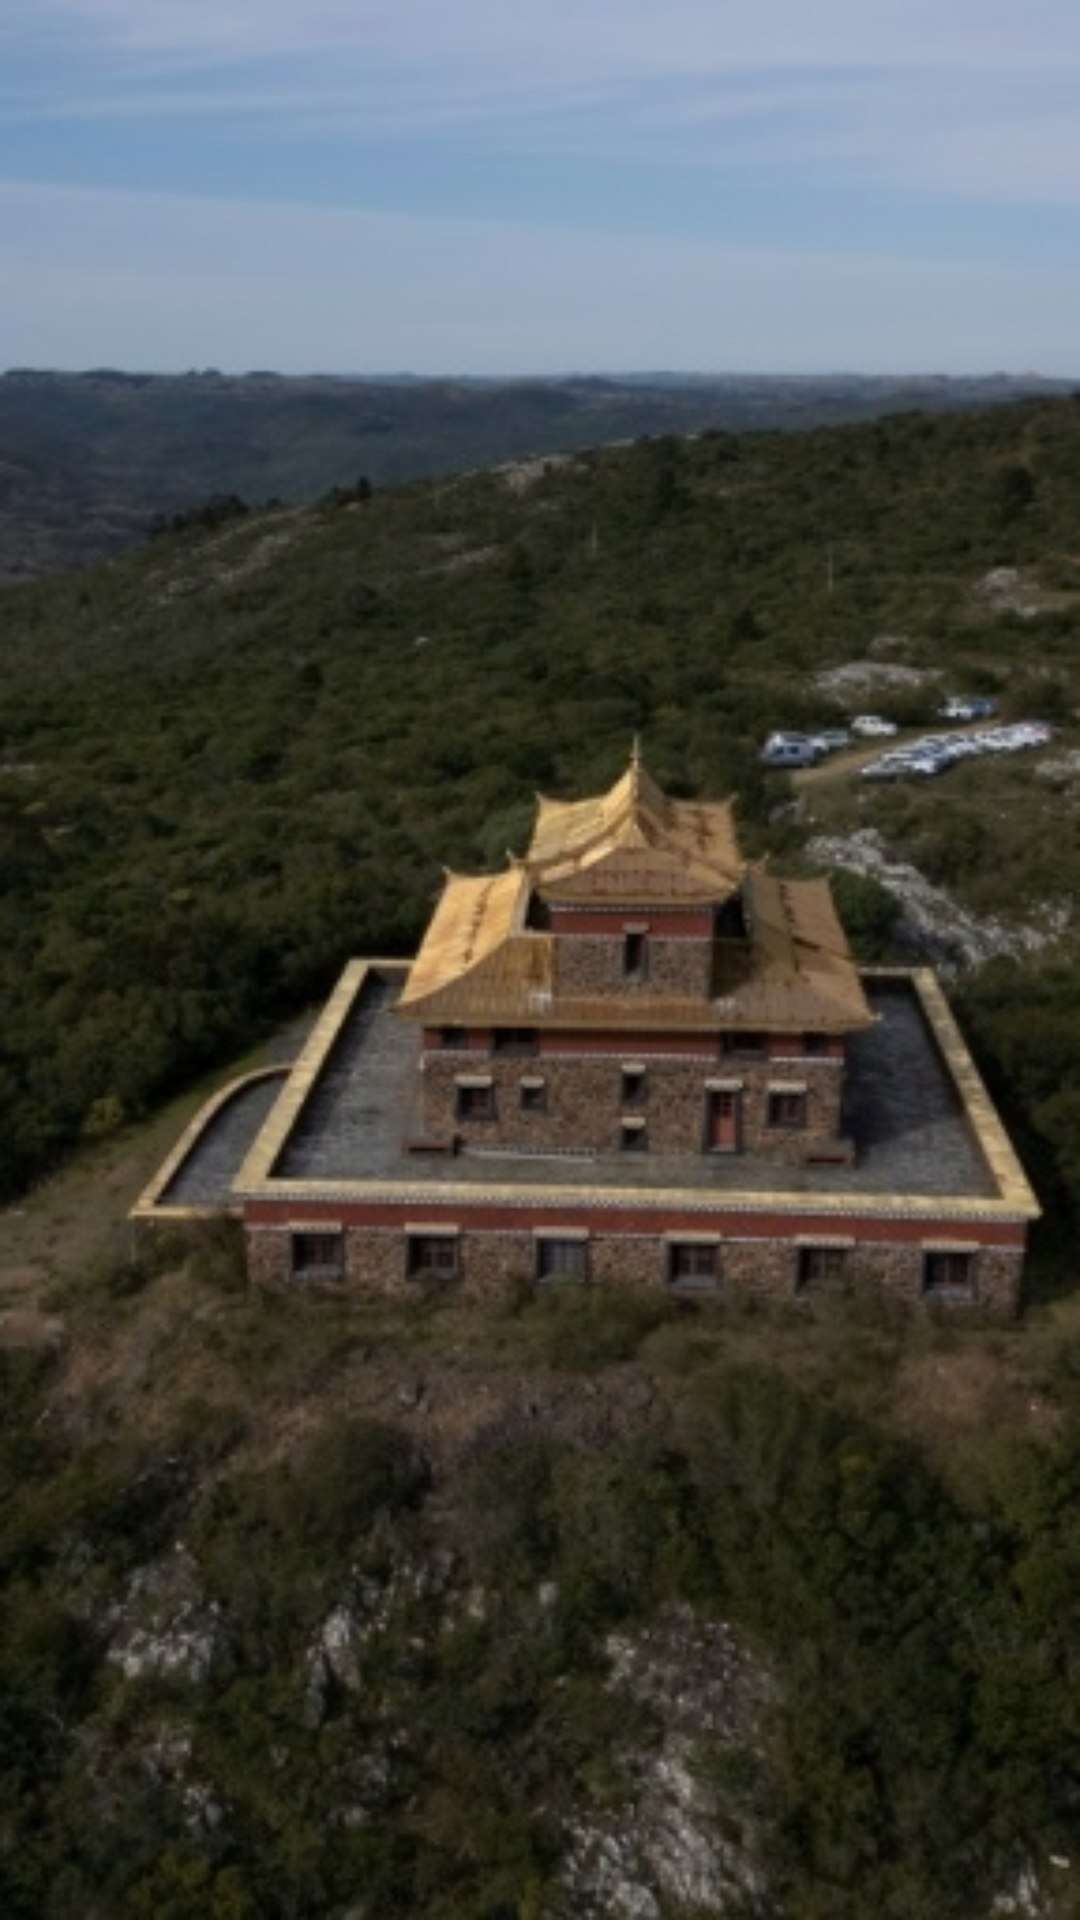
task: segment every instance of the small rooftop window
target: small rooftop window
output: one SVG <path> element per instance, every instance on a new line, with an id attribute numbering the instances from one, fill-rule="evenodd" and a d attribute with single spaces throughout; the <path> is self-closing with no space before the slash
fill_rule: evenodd
<path id="1" fill-rule="evenodd" d="M 623 977 L 628 980 L 643 980 L 647 974 L 648 944 L 647 934 L 640 931 L 624 933 L 622 964 Z"/>
<path id="2" fill-rule="evenodd" d="M 532 1055 L 538 1050 L 538 1034 L 534 1028 L 495 1028 L 493 1038 L 493 1047 L 495 1052 L 513 1055 Z"/>

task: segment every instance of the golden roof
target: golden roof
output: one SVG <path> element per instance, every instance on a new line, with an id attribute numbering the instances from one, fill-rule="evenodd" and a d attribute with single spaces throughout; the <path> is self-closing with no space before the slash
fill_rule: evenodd
<path id="1" fill-rule="evenodd" d="M 803 1027 L 848 1030 L 870 1025 L 874 1021 L 844 933 L 836 914 L 827 880 L 786 880 L 777 878 L 762 865 L 749 869 L 743 895 L 752 959 L 749 973 L 726 983 L 721 970 L 714 1007 L 721 1008 L 727 998 L 735 1004 L 740 1023 L 791 1030 Z"/>
<path id="2" fill-rule="evenodd" d="M 760 865 L 747 870 L 739 858 L 729 806 L 669 802 L 642 767 L 636 751 L 630 769 L 606 795 L 580 802 L 542 801 L 529 853 L 498 876 L 469 877 L 450 874 L 398 1003 L 403 1012 L 433 1024 L 517 1025 L 650 1031 L 727 1028 L 846 1031 L 870 1024 L 872 1017 L 825 881 L 780 881 Z M 577 996 L 556 990 L 555 937 L 526 925 L 533 889 L 557 901 L 587 899 L 646 905 L 652 901 L 722 901 L 741 885 L 749 940 L 718 942 L 711 997 L 650 994 Z"/>
<path id="3" fill-rule="evenodd" d="M 520 863 L 513 863 L 504 873 L 494 876 L 472 877 L 448 874 L 444 890 L 407 978 L 399 1003 L 404 1009 L 421 1000 L 434 1019 L 440 1017 L 440 1000 L 448 988 L 465 1001 L 510 992 L 519 974 L 522 982 L 535 977 L 550 989 L 550 956 L 545 966 L 535 949 L 551 944 L 541 936 L 524 932 L 524 923 L 531 889 L 527 872 Z"/>
<path id="4" fill-rule="evenodd" d="M 554 901 L 603 900 L 628 904 L 704 902 L 717 905 L 736 891 L 744 870 L 737 843 L 730 803 L 679 802 L 666 797 L 644 768 L 636 748 L 629 769 L 604 795 L 566 803 L 539 795 L 538 816 L 525 862 L 540 893 Z"/>

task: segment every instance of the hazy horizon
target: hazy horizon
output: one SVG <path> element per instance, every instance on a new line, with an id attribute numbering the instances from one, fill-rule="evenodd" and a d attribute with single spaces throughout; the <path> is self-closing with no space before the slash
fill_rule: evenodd
<path id="1" fill-rule="evenodd" d="M 13 364 L 0 367 L 0 378 L 26 376 L 167 378 L 306 379 L 379 384 L 445 382 L 500 385 L 517 382 L 550 384 L 599 381 L 664 383 L 781 381 L 790 383 L 831 381 L 934 381 L 977 384 L 991 381 L 1067 385 L 1077 374 L 1051 375 L 1037 368 L 984 367 L 959 375 L 928 365 L 897 369 L 836 366 L 801 371 L 779 366 L 753 370 L 735 367 L 707 367 L 571 366 L 544 371 L 522 367 L 499 374 L 444 367 L 425 372 L 403 366 L 392 370 L 315 366 L 286 371 L 277 367 L 240 364 L 235 366 L 131 365 L 103 362 L 95 364 Z"/>

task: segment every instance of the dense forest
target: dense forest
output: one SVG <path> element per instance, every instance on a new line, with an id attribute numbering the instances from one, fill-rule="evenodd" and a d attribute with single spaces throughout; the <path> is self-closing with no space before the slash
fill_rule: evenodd
<path id="1" fill-rule="evenodd" d="M 1078 1909 L 1080 1342 L 1074 1251 L 1080 1164 L 1080 976 L 1077 970 L 1080 406 L 1070 400 L 813 431 L 653 439 L 514 471 L 336 491 L 306 510 L 209 509 L 132 556 L 0 594 L 6 684 L 0 750 L 0 1090 L 6 1237 L 0 1276 L 0 1904 L 11 1920 L 715 1920 L 985 1920 L 1008 1911 L 1068 1920 Z M 536 790 L 584 793 L 614 777 L 636 732 L 657 778 L 677 794 L 736 792 L 747 847 L 800 868 L 815 834 L 871 831 L 968 912 L 1005 929 L 1013 948 L 954 982 L 959 1010 L 1045 1202 L 1028 1315 L 1015 1329 L 900 1318 L 871 1303 L 780 1309 L 583 1293 L 470 1313 L 448 1297 L 396 1308 L 249 1294 L 229 1222 L 182 1243 L 137 1247 L 113 1226 L 160 1150 L 157 1110 L 323 993 L 347 955 L 410 951 L 446 864 L 498 863 L 525 838 Z M 1052 779 L 1026 759 L 969 762 L 924 787 L 794 786 L 756 757 L 767 728 L 836 722 L 826 671 L 870 658 L 910 670 L 866 702 L 923 724 L 946 689 L 994 692 L 1003 712 L 1053 721 Z M 879 883 L 842 873 L 837 890 L 854 941 L 870 959 L 896 952 L 899 901 Z"/>
<path id="2" fill-rule="evenodd" d="M 264 371 L 234 377 L 211 370 L 180 375 L 135 374 L 107 368 L 73 374 L 21 368 L 0 376 L 0 581 L 94 562 L 140 542 L 157 521 L 199 506 L 210 495 L 302 502 L 364 474 L 380 485 L 484 465 L 520 455 L 586 447 L 648 433 L 805 426 L 865 418 L 902 407 L 938 408 L 985 404 L 1035 389 L 1049 394 L 1064 385 L 1036 377 L 696 376 L 653 375 L 505 380 L 283 376 Z"/>

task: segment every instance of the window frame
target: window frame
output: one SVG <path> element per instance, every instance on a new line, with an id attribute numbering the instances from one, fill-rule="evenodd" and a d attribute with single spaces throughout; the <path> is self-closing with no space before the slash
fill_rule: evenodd
<path id="1" fill-rule="evenodd" d="M 534 1242 L 534 1276 L 538 1285 L 587 1285 L 589 1277 L 589 1247 L 587 1239 L 569 1236 L 541 1235 Z M 572 1250 L 573 1258 L 567 1259 Z"/>
<path id="2" fill-rule="evenodd" d="M 406 1278 L 415 1281 L 452 1281 L 458 1278 L 460 1270 L 460 1239 L 455 1234 L 419 1231 L 406 1233 Z M 442 1248 L 450 1257 L 444 1260 L 434 1259 L 421 1260 L 418 1256 L 418 1249 Z"/>
<path id="3" fill-rule="evenodd" d="M 455 1085 L 455 1119 L 460 1122 L 473 1121 L 493 1121 L 496 1117 L 496 1104 L 494 1083 L 483 1085 Z"/>
<path id="4" fill-rule="evenodd" d="M 492 1052 L 503 1057 L 533 1057 L 539 1052 L 539 1035 L 536 1028 L 497 1027 L 492 1030 Z"/>
<path id="5" fill-rule="evenodd" d="M 845 1285 L 850 1276 L 850 1248 L 840 1243 L 805 1245 L 797 1248 L 796 1289 L 798 1293 L 815 1291 L 819 1288 Z M 819 1273 L 808 1271 L 816 1262 L 824 1262 L 827 1268 L 831 1263 L 833 1270 Z"/>
<path id="6" fill-rule="evenodd" d="M 766 1059 L 769 1054 L 769 1037 L 766 1031 L 729 1029 L 721 1032 L 719 1052 L 723 1056 L 739 1056 L 749 1059 Z"/>
<path id="7" fill-rule="evenodd" d="M 619 1121 L 619 1152 L 624 1153 L 645 1153 L 649 1151 L 648 1128 L 644 1119 L 631 1118 Z"/>
<path id="8" fill-rule="evenodd" d="M 629 1069 L 625 1067 L 620 1069 L 620 1105 L 624 1107 L 637 1107 L 645 1104 L 648 1096 L 648 1070 L 644 1067 Z"/>
<path id="9" fill-rule="evenodd" d="M 977 1296 L 976 1248 L 929 1248 L 923 1250 L 923 1268 L 922 1293 L 927 1299 L 960 1300 L 975 1300 Z M 932 1272 L 939 1263 L 962 1266 L 963 1279 L 932 1280 Z"/>
<path id="10" fill-rule="evenodd" d="M 671 1289 L 698 1292 L 714 1291 L 721 1284 L 722 1272 L 719 1243 L 675 1239 L 667 1242 L 667 1284 Z M 687 1262 L 686 1271 L 680 1271 L 683 1262 Z"/>
<path id="11" fill-rule="evenodd" d="M 777 1090 L 767 1090 L 766 1127 L 771 1131 L 797 1132 L 805 1131 L 807 1124 L 807 1095 L 805 1091 L 800 1092 Z M 789 1116 L 785 1109 L 789 1102 L 795 1112 Z"/>
<path id="12" fill-rule="evenodd" d="M 545 1081 L 519 1082 L 519 1106 L 522 1113 L 542 1113 L 547 1111 L 547 1085 Z"/>
<path id="13" fill-rule="evenodd" d="M 313 1277 L 344 1277 L 345 1265 L 344 1234 L 340 1230 L 301 1227 L 290 1230 L 290 1278 L 300 1281 Z M 331 1250 L 333 1256 L 328 1259 L 298 1258 L 299 1251 L 305 1243 L 310 1247 L 318 1243 Z"/>
<path id="14" fill-rule="evenodd" d="M 649 933 L 643 929 L 630 929 L 624 931 L 622 937 L 621 968 L 623 979 L 627 981 L 644 981 L 648 976 L 648 964 L 649 958 L 648 947 Z"/>

